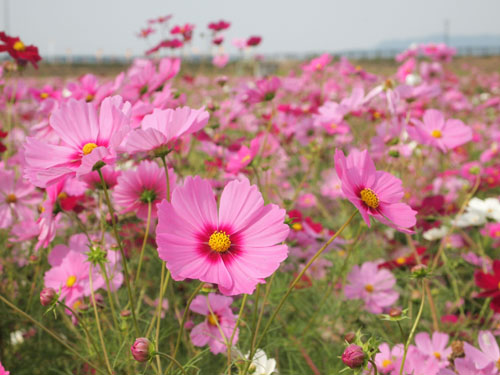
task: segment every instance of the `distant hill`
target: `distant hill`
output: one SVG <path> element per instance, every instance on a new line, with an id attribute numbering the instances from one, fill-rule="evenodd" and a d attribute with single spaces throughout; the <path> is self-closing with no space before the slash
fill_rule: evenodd
<path id="1" fill-rule="evenodd" d="M 484 35 L 450 35 L 448 44 L 454 47 L 500 47 L 500 35 L 482 34 Z M 440 43 L 444 42 L 444 38 L 442 34 L 435 34 L 422 37 L 409 38 L 403 39 L 392 39 L 383 41 L 376 46 L 376 49 L 386 50 L 387 49 L 392 49 L 403 50 L 415 43 L 419 44 L 422 43 Z"/>

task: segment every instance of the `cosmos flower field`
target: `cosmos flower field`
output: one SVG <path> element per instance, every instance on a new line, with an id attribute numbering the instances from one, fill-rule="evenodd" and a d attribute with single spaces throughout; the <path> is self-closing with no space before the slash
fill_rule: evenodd
<path id="1" fill-rule="evenodd" d="M 0 33 L 0 52 L 4 58 L 0 70 L 0 375 L 67 374 L 218 374 L 253 375 L 287 374 L 494 375 L 500 373 L 500 260 L 497 255 L 500 244 L 500 74 L 466 62 L 457 71 L 455 50 L 443 44 L 416 45 L 398 55 L 389 73 L 368 70 L 354 62 L 324 54 L 269 75 L 258 74 L 259 59 L 249 53 L 244 60 L 230 61 L 227 54 L 215 53 L 210 71 L 195 70 L 174 52 L 191 41 L 194 24 L 172 26 L 172 39 L 164 40 L 115 75 L 50 76 L 34 78 L 27 73 L 44 63 L 36 47 L 15 36 Z M 222 46 L 229 22 L 210 23 L 213 46 Z M 264 40 L 256 36 L 232 42 L 240 51 L 252 51 Z M 145 38 L 168 19 L 158 18 L 139 34 Z"/>

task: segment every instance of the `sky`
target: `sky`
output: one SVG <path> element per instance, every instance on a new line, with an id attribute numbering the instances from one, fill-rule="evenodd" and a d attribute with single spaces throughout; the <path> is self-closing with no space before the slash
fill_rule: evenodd
<path id="1" fill-rule="evenodd" d="M 197 51 L 208 51 L 207 39 L 201 39 L 199 34 L 206 29 L 208 23 L 222 19 L 231 22 L 231 27 L 226 33 L 226 52 L 236 53 L 230 42 L 233 38 L 259 35 L 263 37 L 263 44 L 257 48 L 259 53 L 266 54 L 331 52 L 374 48 L 383 40 L 409 38 L 443 33 L 445 19 L 449 20 L 450 35 L 470 35 L 489 34 L 500 35 L 500 0 L 494 0 L 312 0 L 82 0 L 0 0 L 0 31 L 6 28 L 5 15 L 9 14 L 8 30 L 12 36 L 20 36 L 26 44 L 36 44 L 44 56 L 64 55 L 70 50 L 73 55 L 94 55 L 99 52 L 111 56 L 139 55 L 160 40 L 160 34 L 153 35 L 149 42 L 139 39 L 136 35 L 148 19 L 169 14 L 173 15 L 170 26 L 187 22 L 196 24 L 193 46 Z M 5 6 L 8 1 L 8 13 Z"/>

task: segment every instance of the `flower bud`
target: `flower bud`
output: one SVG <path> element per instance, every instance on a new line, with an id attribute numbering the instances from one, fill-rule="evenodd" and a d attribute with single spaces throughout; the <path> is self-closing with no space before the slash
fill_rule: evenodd
<path id="1" fill-rule="evenodd" d="M 365 358 L 365 354 L 360 346 L 352 344 L 347 347 L 342 355 L 342 360 L 345 365 L 353 369 L 361 367 L 363 365 Z"/>
<path id="2" fill-rule="evenodd" d="M 393 318 L 400 317 L 402 313 L 402 310 L 400 308 L 394 307 L 389 310 L 389 316 Z"/>
<path id="3" fill-rule="evenodd" d="M 45 288 L 41 291 L 40 296 L 40 301 L 43 307 L 44 306 L 48 306 L 54 301 L 54 297 L 55 299 L 57 293 L 56 293 L 55 289 L 51 288 Z"/>
<path id="4" fill-rule="evenodd" d="M 355 340 L 356 336 L 357 335 L 353 332 L 351 332 L 347 333 L 344 337 L 344 340 L 349 343 L 351 343 Z"/>
<path id="5" fill-rule="evenodd" d="M 132 355 L 136 361 L 141 362 L 145 362 L 151 359 L 153 354 L 154 348 L 152 343 L 146 338 L 137 338 L 134 343 L 131 347 L 131 351 Z"/>

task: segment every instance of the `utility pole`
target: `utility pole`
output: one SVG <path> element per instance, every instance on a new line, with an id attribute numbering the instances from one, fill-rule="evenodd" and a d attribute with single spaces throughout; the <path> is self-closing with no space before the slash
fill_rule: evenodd
<path id="1" fill-rule="evenodd" d="M 448 19 L 444 19 L 443 40 L 443 42 L 447 45 L 449 45 L 450 37 L 449 39 L 450 27 L 450 20 Z"/>
<path id="2" fill-rule="evenodd" d="M 4 0 L 4 30 L 8 35 L 10 30 L 9 19 L 9 0 Z"/>

